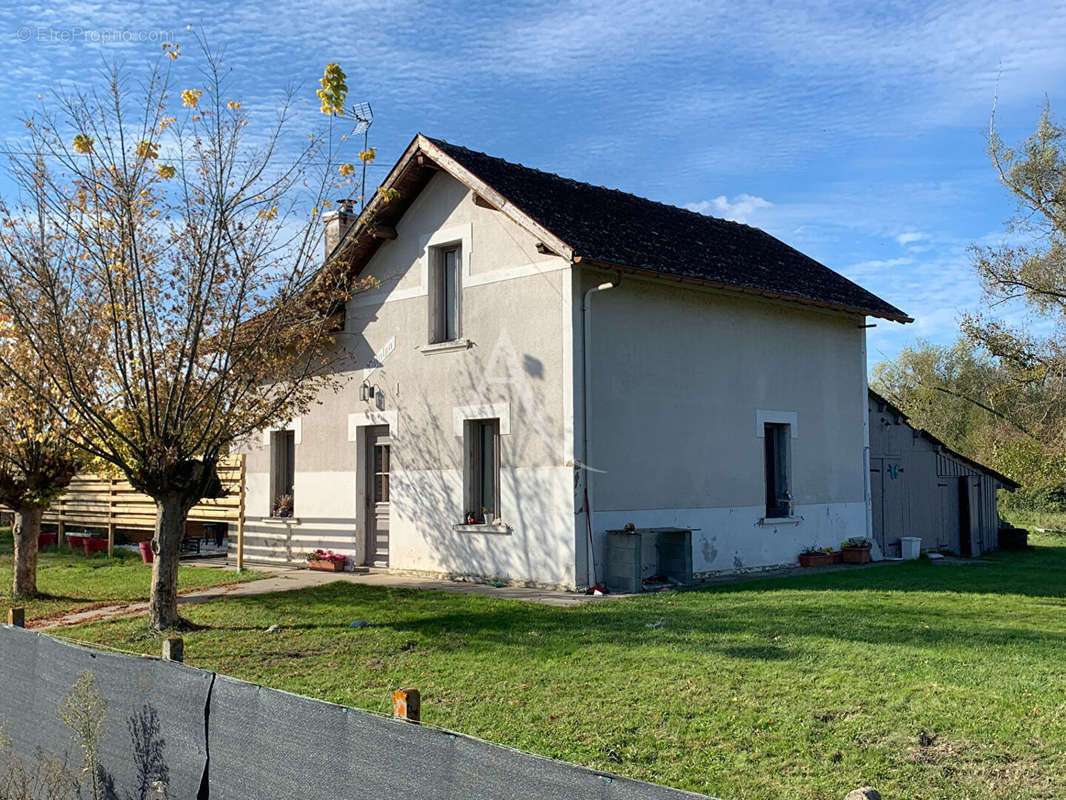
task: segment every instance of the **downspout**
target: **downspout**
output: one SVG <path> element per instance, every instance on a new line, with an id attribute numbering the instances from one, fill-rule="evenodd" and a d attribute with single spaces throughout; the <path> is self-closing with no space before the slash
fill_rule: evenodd
<path id="1" fill-rule="evenodd" d="M 870 424 L 867 364 L 867 327 L 863 324 L 860 328 L 861 340 L 862 386 L 861 398 L 862 402 L 863 440 L 864 499 L 865 509 L 865 537 L 876 549 L 876 543 L 873 542 L 873 524 L 871 468 Z"/>
<path id="2" fill-rule="evenodd" d="M 593 495 L 592 474 L 590 467 L 590 440 L 589 429 L 591 388 L 590 383 L 591 365 L 589 355 L 591 336 L 591 299 L 594 294 L 615 288 L 621 281 L 620 273 L 615 280 L 602 283 L 585 291 L 582 305 L 583 329 L 582 347 L 583 391 L 582 412 L 583 410 L 581 468 L 584 476 L 586 526 L 588 533 L 586 545 L 587 550 L 586 569 L 586 585 L 592 586 L 592 576 L 594 565 L 594 550 L 592 544 L 592 499 Z"/>

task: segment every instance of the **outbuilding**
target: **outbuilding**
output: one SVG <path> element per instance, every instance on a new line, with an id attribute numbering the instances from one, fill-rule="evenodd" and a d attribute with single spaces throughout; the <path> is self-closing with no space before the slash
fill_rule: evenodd
<path id="1" fill-rule="evenodd" d="M 1007 477 L 952 450 L 929 432 L 911 426 L 905 413 L 872 389 L 868 393 L 872 524 L 873 536 L 883 553 L 897 555 L 902 537 L 920 537 L 922 551 L 946 551 L 965 556 L 975 556 L 998 549 L 998 489 L 1014 490 L 1020 485 Z"/>

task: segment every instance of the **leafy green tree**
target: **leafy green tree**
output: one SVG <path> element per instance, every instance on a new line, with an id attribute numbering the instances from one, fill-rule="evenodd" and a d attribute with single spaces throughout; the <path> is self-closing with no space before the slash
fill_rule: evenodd
<path id="1" fill-rule="evenodd" d="M 997 362 L 1012 388 L 1010 407 L 1004 411 L 1007 418 L 1042 446 L 1050 458 L 1066 458 L 1066 254 L 1066 129 L 1055 121 L 1046 106 L 1034 133 L 1017 147 L 1006 146 L 996 131 L 993 116 L 988 153 L 1001 180 L 1017 201 L 1017 212 L 1009 227 L 1027 243 L 972 248 L 973 261 L 987 297 L 985 310 L 964 316 L 961 327 L 972 343 L 989 353 Z"/>

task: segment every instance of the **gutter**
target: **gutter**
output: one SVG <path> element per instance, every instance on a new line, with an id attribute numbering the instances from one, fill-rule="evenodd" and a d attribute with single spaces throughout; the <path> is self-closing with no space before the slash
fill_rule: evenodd
<path id="1" fill-rule="evenodd" d="M 792 295 L 692 277 L 670 274 L 650 269 L 605 263 L 575 255 L 572 261 L 588 266 L 617 272 L 620 276 L 622 272 L 671 282 L 697 285 L 742 295 L 759 296 L 804 305 L 865 316 L 872 316 L 904 324 L 913 323 L 914 319 L 902 312 L 896 314 L 870 309 L 859 308 L 833 302 L 815 300 L 796 295 Z"/>

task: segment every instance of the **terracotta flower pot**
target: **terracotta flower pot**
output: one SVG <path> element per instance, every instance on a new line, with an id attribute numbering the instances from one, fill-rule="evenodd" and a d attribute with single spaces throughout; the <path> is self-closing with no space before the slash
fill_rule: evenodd
<path id="1" fill-rule="evenodd" d="M 817 553 L 800 553 L 799 560 L 801 566 L 807 567 L 822 566 L 830 564 L 831 560 L 829 554 L 819 552 Z"/>
<path id="2" fill-rule="evenodd" d="M 843 563 L 856 564 L 866 564 L 871 562 L 870 551 L 870 547 L 843 547 L 841 550 Z"/>
<path id="3" fill-rule="evenodd" d="M 334 572 L 339 572 L 344 571 L 346 561 L 324 560 L 308 560 L 308 565 L 310 569 L 319 571 Z"/>

